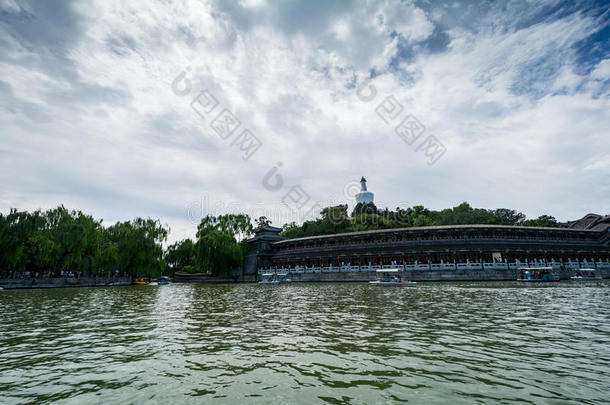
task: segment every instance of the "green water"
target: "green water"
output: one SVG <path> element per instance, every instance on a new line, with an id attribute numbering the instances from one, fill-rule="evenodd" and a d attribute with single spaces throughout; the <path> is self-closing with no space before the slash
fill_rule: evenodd
<path id="1" fill-rule="evenodd" d="M 550 403 L 606 403 L 610 396 L 610 285 L 609 281 L 582 283 L 566 282 L 530 287 L 515 283 L 453 283 L 421 284 L 414 288 L 382 288 L 359 284 L 297 284 L 281 286 L 180 284 L 156 286 L 6 291 L 0 291 L 0 403 L 223 403 L 427 403 Z"/>

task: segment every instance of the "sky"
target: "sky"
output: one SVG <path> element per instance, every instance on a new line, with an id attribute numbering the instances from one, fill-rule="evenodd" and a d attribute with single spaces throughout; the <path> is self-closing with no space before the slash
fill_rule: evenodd
<path id="1" fill-rule="evenodd" d="M 48 209 L 62 204 L 103 219 L 105 224 L 141 217 L 157 218 L 170 227 L 170 241 L 193 236 L 201 216 L 243 211 L 254 217 L 265 215 L 276 225 L 313 218 L 322 206 L 345 203 L 352 207 L 364 175 L 379 207 L 423 205 L 433 210 L 453 207 L 467 200 L 473 207 L 517 209 L 531 219 L 546 213 L 566 222 L 590 213 L 610 214 L 610 13 L 605 2 L 509 1 L 249 1 L 26 1 L 0 0 L 0 211 Z"/>

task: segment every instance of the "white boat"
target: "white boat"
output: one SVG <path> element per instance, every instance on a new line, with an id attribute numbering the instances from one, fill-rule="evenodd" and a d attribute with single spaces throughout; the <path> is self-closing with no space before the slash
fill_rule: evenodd
<path id="1" fill-rule="evenodd" d="M 578 269 L 575 273 L 575 275 L 571 277 L 572 280 L 579 281 L 597 280 L 601 280 L 604 278 L 595 274 L 595 269 L 585 268 L 582 269 Z"/>
<path id="2" fill-rule="evenodd" d="M 259 280 L 259 284 L 279 284 L 279 280 L 268 279 L 264 279 L 260 281 Z"/>
<path id="3" fill-rule="evenodd" d="M 418 283 L 402 279 L 402 269 L 396 268 L 391 268 L 389 269 L 378 269 L 376 272 L 377 279 L 369 282 L 370 285 L 377 286 L 385 286 L 408 287 L 413 287 Z"/>
<path id="4" fill-rule="evenodd" d="M 527 282 L 558 282 L 561 280 L 556 276 L 552 273 L 552 267 L 524 267 L 519 269 L 520 273 L 520 277 L 516 281 Z"/>
<path id="5" fill-rule="evenodd" d="M 265 273 L 261 274 L 263 280 L 259 281 L 259 284 L 287 284 L 291 283 L 291 279 L 287 278 L 287 274 Z"/>

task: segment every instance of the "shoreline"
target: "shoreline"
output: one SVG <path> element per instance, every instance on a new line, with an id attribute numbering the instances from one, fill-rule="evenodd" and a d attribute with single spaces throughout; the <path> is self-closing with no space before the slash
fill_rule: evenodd
<path id="1" fill-rule="evenodd" d="M 0 279 L 0 286 L 5 290 L 45 289 L 80 287 L 95 287 L 132 286 L 132 277 L 81 277 L 79 278 L 12 279 Z M 425 283 L 432 282 L 503 282 L 517 281 L 518 274 L 517 270 L 489 270 L 471 271 L 413 271 L 403 276 L 410 281 Z M 366 272 L 364 273 L 348 273 L 330 274 L 326 273 L 310 274 L 289 274 L 293 283 L 367 283 L 376 277 L 375 272 Z M 260 280 L 250 279 L 235 279 L 200 277 L 194 275 L 190 277 L 176 277 L 171 283 L 200 284 L 256 284 Z M 569 281 L 574 272 L 566 270 L 558 272 L 559 279 L 563 281 Z M 610 270 L 598 270 L 599 275 L 606 279 L 610 279 Z"/>
<path id="2" fill-rule="evenodd" d="M 13 279 L 7 278 L 0 278 L 0 285 L 4 290 L 23 289 L 46 289 L 59 288 L 82 287 L 96 287 L 119 286 L 127 286 L 132 284 L 132 280 L 130 276 L 114 277 L 102 277 L 84 276 L 79 278 L 73 277 L 41 278 L 17 278 Z"/>

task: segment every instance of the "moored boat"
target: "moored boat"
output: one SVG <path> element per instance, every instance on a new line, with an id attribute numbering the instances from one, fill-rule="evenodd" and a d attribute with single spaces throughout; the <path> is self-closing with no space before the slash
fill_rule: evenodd
<path id="1" fill-rule="evenodd" d="M 533 268 L 529 267 L 524 267 L 519 269 L 520 273 L 520 277 L 516 281 L 527 282 L 558 282 L 561 280 L 552 273 L 552 267 L 537 267 Z"/>
<path id="2" fill-rule="evenodd" d="M 378 269 L 376 272 L 377 279 L 369 282 L 370 285 L 377 286 L 387 286 L 408 287 L 412 287 L 416 285 L 416 282 L 406 280 L 402 278 L 402 269 L 396 268 L 391 269 Z"/>
<path id="3" fill-rule="evenodd" d="M 149 282 L 142 278 L 137 278 L 132 281 L 133 286 L 134 285 L 148 285 L 149 283 Z"/>
<path id="4" fill-rule="evenodd" d="M 279 280 L 279 284 L 287 284 L 291 283 L 291 279 L 289 278 L 288 277 L 288 273 L 286 272 L 278 272 L 280 273 L 276 273 L 277 279 Z"/>
<path id="5" fill-rule="evenodd" d="M 287 284 L 291 283 L 291 279 L 287 278 L 287 274 L 265 273 L 261 274 L 263 280 L 259 281 L 259 284 Z"/>
<path id="6" fill-rule="evenodd" d="M 601 280 L 604 278 L 595 274 L 595 269 L 591 269 L 583 268 L 584 269 L 579 269 L 575 272 L 574 276 L 571 277 L 572 280 L 579 281 L 597 280 Z"/>

